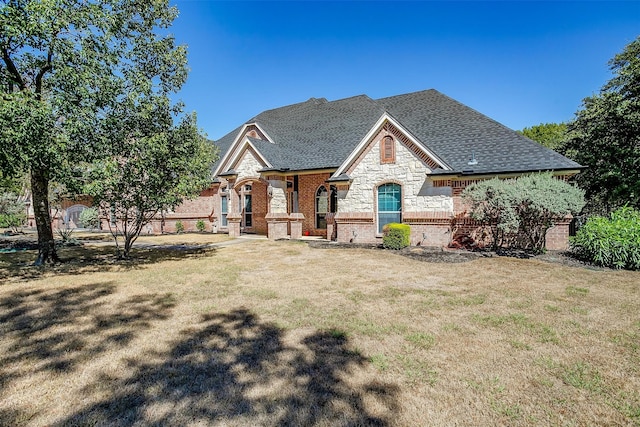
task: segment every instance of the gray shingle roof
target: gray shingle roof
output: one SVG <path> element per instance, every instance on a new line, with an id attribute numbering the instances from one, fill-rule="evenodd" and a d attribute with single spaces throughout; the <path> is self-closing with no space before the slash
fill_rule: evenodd
<path id="1" fill-rule="evenodd" d="M 419 140 L 438 155 L 455 171 L 473 170 L 474 173 L 486 173 L 570 169 L 580 168 L 580 165 L 553 151 L 544 147 L 480 113 L 432 89 L 423 91 L 376 100 L 381 105 Z M 473 155 L 477 161 L 476 165 L 467 164 Z"/>
<path id="2" fill-rule="evenodd" d="M 308 169 L 336 168 L 342 164 L 386 111 L 418 140 L 437 155 L 455 171 L 468 171 L 472 169 L 474 173 L 489 173 L 548 170 L 577 169 L 580 165 L 536 143 L 480 113 L 432 89 L 423 91 L 374 100 L 364 95 L 333 101 L 312 98 L 308 101 L 263 112 L 246 123 L 257 123 L 272 139 L 273 143 L 254 139 L 250 140 L 275 169 L 303 170 Z M 242 126 L 215 142 L 221 149 L 221 158 L 229 148 L 242 128 Z M 473 154 L 478 163 L 472 166 L 467 164 Z"/>

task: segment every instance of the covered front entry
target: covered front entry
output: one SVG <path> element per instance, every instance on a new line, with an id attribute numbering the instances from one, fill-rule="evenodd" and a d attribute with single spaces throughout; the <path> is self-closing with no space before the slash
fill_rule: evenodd
<path id="1" fill-rule="evenodd" d="M 268 197 L 267 196 L 267 183 L 263 180 L 259 178 L 250 178 L 235 182 L 231 179 L 228 181 L 228 185 L 223 186 L 220 195 L 220 219 L 224 231 L 228 231 L 230 235 L 235 237 L 243 233 L 267 234 L 267 225 L 266 221 Z"/>

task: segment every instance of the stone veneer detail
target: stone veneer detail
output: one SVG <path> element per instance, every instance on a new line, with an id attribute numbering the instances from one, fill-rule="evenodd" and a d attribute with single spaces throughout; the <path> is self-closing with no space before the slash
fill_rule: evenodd
<path id="1" fill-rule="evenodd" d="M 433 196 L 423 195 L 432 184 L 425 175 L 432 171 L 396 138 L 396 163 L 380 164 L 380 140 L 388 134 L 383 130 L 372 141 L 367 153 L 355 167 L 350 175 L 352 179 L 348 192 L 338 203 L 338 212 L 375 212 L 374 195 L 376 186 L 383 182 L 396 182 L 402 184 L 403 198 L 403 212 L 442 211 L 453 212 L 453 198 L 448 196 Z"/>
<path id="2" fill-rule="evenodd" d="M 251 150 L 247 149 L 243 154 L 240 159 L 237 163 L 235 169 L 238 174 L 238 181 L 242 180 L 242 179 L 251 177 L 258 178 L 260 174 L 259 174 L 258 170 L 262 169 L 264 166 L 256 157 Z"/>

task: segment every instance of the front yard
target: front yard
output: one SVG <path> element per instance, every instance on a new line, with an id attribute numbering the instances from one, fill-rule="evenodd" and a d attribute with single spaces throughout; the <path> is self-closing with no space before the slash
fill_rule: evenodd
<path id="1" fill-rule="evenodd" d="M 101 246 L 61 249 L 60 256 L 76 259 L 50 271 L 25 266 L 24 261 L 36 259 L 31 251 L 0 254 L 0 425 L 338 425 L 640 425 L 640 272 L 598 270 L 504 257 L 483 258 L 461 263 L 431 263 L 382 250 L 310 247 L 307 243 L 252 241 L 224 247 L 204 247 L 200 237 L 195 248 L 134 249 L 135 262 L 110 262 L 112 248 Z"/>

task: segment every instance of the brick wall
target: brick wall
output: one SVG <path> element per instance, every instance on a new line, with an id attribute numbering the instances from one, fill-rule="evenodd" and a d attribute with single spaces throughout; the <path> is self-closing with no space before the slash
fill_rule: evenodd
<path id="1" fill-rule="evenodd" d="M 268 204 L 267 189 L 268 185 L 265 181 L 259 180 L 254 180 L 252 184 L 252 199 L 253 221 L 253 227 L 252 232 L 260 234 L 267 234 L 267 221 L 265 220 L 268 210 Z"/>
<path id="2" fill-rule="evenodd" d="M 564 221 L 557 224 L 553 227 L 548 230 L 546 234 L 546 248 L 550 250 L 567 250 L 569 246 L 569 229 L 570 221 Z"/>
<path id="3" fill-rule="evenodd" d="M 377 236 L 373 212 L 361 212 L 339 213 L 335 214 L 334 220 L 337 230 L 337 241 L 341 242 L 364 243 L 381 243 L 381 238 Z"/>
<path id="4" fill-rule="evenodd" d="M 201 192 L 197 198 L 190 200 L 186 200 L 173 211 L 165 214 L 164 223 L 160 214 L 151 222 L 150 227 L 143 228 L 142 234 L 152 233 L 157 234 L 163 232 L 168 233 L 172 233 L 176 231 L 175 225 L 178 220 L 182 222 L 185 231 L 197 231 L 197 221 L 202 220 L 205 224 L 205 231 L 212 232 L 212 222 L 214 210 L 214 196 L 217 192 L 217 188 L 208 188 Z"/>

